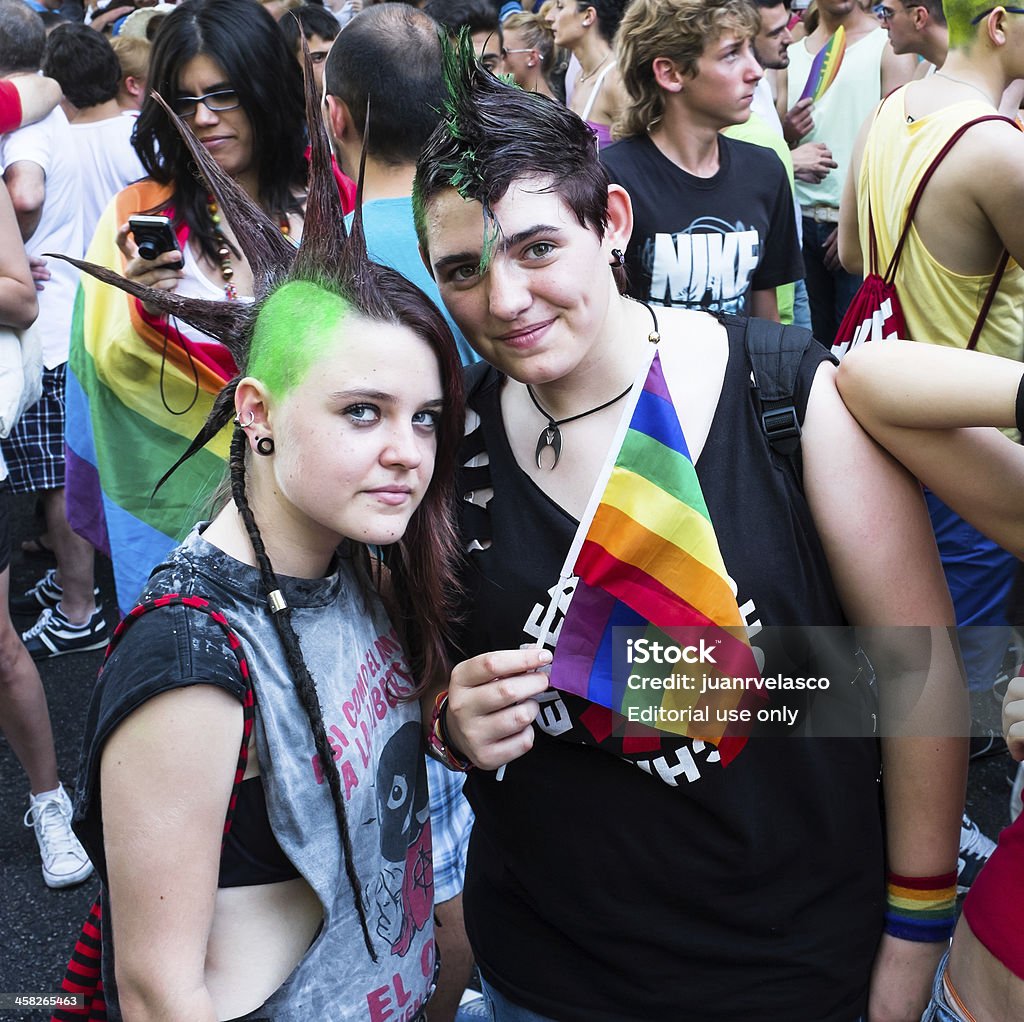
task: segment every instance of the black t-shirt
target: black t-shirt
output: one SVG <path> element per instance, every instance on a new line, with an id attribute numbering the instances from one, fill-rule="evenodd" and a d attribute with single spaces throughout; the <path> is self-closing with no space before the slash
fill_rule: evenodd
<path id="1" fill-rule="evenodd" d="M 483 976 L 507 997 L 546 1016 L 569 1022 L 750 1022 L 850 1022 L 865 1009 L 869 972 L 883 923 L 884 878 L 876 740 L 754 737 L 730 767 L 722 769 L 712 745 L 664 734 L 654 742 L 621 737 L 610 711 L 565 693 L 547 693 L 532 751 L 509 765 L 500 783 L 493 772 L 471 771 L 465 789 L 476 813 L 464 894 L 467 927 Z M 793 461 L 770 453 L 751 398 L 749 369 L 740 328 L 730 331 L 730 355 L 721 399 L 696 469 L 754 646 L 762 625 L 839 624 L 845 622 Z M 465 655 L 534 643 L 577 524 L 515 464 L 500 416 L 501 374 L 485 366 L 470 371 L 470 404 L 482 423 L 466 440 L 464 459 L 486 452 L 489 464 L 462 472 L 463 533 L 472 550 L 466 571 L 467 613 L 459 632 Z M 828 353 L 814 344 L 802 366 L 796 403 L 802 414 L 815 370 Z M 490 486 L 494 494 L 485 510 L 465 498 Z"/>
<path id="2" fill-rule="evenodd" d="M 784 167 L 775 153 L 758 145 L 719 136 L 720 170 L 710 178 L 699 178 L 683 170 L 664 156 L 646 134 L 621 141 L 603 150 L 600 157 L 612 181 L 625 187 L 632 200 L 635 227 L 625 254 L 631 296 L 656 304 L 749 315 L 748 292 L 772 288 L 803 278 L 803 265 L 796 232 L 793 196 Z"/>

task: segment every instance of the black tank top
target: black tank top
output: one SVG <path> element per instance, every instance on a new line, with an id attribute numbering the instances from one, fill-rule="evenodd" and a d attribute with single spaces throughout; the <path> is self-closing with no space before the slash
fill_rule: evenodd
<path id="1" fill-rule="evenodd" d="M 706 1022 L 849 1022 L 865 1009 L 869 971 L 882 927 L 884 884 L 878 745 L 874 739 L 820 739 L 758 734 L 724 771 L 712 746 L 671 735 L 652 742 L 615 736 L 609 712 L 574 696 L 559 694 L 542 705 L 534 750 L 509 765 L 500 784 L 492 772 L 472 771 L 465 788 L 476 813 L 464 897 L 467 926 L 482 973 L 506 997 L 546 1016 L 570 1022 L 677 1022 L 694 1017 Z M 803 491 L 797 461 L 772 453 L 760 427 L 740 321 L 728 325 L 730 353 L 722 394 L 696 470 L 753 645 L 763 625 L 843 625 L 845 620 Z M 468 608 L 459 634 L 465 655 L 532 644 L 577 524 L 515 464 L 500 415 L 501 374 L 488 366 L 469 369 L 469 405 L 480 421 L 466 438 L 463 462 L 485 452 L 490 463 L 462 471 L 461 528 L 470 553 L 465 574 Z M 813 344 L 801 366 L 795 400 L 801 421 L 816 369 L 829 355 Z M 766 674 L 798 669 L 788 649 L 766 648 Z M 494 491 L 486 510 L 466 499 L 489 485 Z M 850 642 L 840 658 L 851 678 L 859 668 Z"/>

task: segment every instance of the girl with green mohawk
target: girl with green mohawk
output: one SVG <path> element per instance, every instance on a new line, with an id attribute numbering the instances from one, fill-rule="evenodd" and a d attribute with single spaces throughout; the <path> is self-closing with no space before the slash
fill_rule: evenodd
<path id="1" fill-rule="evenodd" d="M 184 458 L 225 428 L 231 428 L 230 500 L 154 570 L 141 602 L 119 626 L 90 706 L 74 821 L 102 880 L 101 896 L 69 970 L 66 989 L 81 991 L 84 961 L 103 981 L 88 1018 L 290 1021 L 421 1018 L 434 981 L 430 826 L 418 694 L 447 675 L 444 641 L 451 614 L 454 530 L 450 515 L 455 449 L 463 425 L 460 363 L 449 328 L 429 300 L 396 273 L 368 262 L 358 217 L 347 239 L 323 128 L 313 131 L 310 185 L 302 246 L 296 251 L 268 216 L 219 168 L 179 119 L 173 119 L 250 262 L 258 288 L 255 305 L 198 300 L 147 287 L 83 262 L 81 268 L 220 339 L 243 369 L 217 397 L 206 426 Z M 310 126 L 322 123 L 309 75 L 306 100 Z M 382 550 L 373 568 L 368 550 Z"/>

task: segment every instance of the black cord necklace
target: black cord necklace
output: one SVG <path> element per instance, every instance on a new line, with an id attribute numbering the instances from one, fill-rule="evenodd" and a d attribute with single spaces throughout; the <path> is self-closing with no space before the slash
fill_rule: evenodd
<path id="1" fill-rule="evenodd" d="M 556 421 L 541 405 L 534 394 L 529 384 L 525 385 L 527 392 L 536 409 L 548 419 L 548 425 L 542 429 L 536 445 L 535 456 L 538 469 L 543 468 L 542 457 L 545 450 L 550 447 L 553 453 L 553 459 L 549 467 L 554 470 L 559 460 L 562 444 L 559 426 L 584 418 L 604 409 L 623 399 L 634 388 L 632 383 L 624 391 L 607 401 L 586 411 Z"/>

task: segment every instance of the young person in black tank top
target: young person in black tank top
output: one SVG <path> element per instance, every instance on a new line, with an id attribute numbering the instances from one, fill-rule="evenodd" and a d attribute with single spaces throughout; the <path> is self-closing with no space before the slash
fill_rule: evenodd
<path id="1" fill-rule="evenodd" d="M 468 426 L 460 491 L 468 600 L 458 633 L 464 661 L 454 670 L 439 730 L 450 754 L 473 762 L 466 789 L 477 815 L 464 894 L 467 927 L 496 1018 L 629 1022 L 698 1018 L 712 1022 L 851 1022 L 860 1015 L 917 1022 L 942 946 L 882 935 L 886 868 L 905 876 L 931 878 L 955 869 L 965 768 L 963 742 L 753 737 L 726 771 L 710 744 L 665 735 L 654 753 L 602 732 L 592 703 L 549 689 L 543 669 L 558 638 L 546 611 L 559 596 L 559 570 L 612 442 L 624 396 L 649 347 L 650 311 L 620 296 L 614 276 L 632 224 L 627 193 L 607 181 L 587 133 L 558 105 L 507 87 L 462 59 L 452 57 L 452 117 L 433 135 L 418 164 L 415 198 L 421 244 L 449 311 L 489 366 L 470 370 Z M 838 398 L 827 354 L 812 345 L 799 370 L 795 401 L 803 421 L 802 465 L 770 452 L 753 403 L 741 325 L 728 330 L 705 314 L 659 309 L 661 362 L 748 630 L 770 625 L 951 624 L 951 613 L 916 485 L 860 432 Z M 960 681 L 948 639 L 928 684 L 928 698 L 957 707 Z M 879 758 L 885 765 L 886 821 L 879 810 Z M 544 437 L 559 422 L 560 456 Z M 901 676 L 884 676 L 881 687 L 900 686 Z"/>

